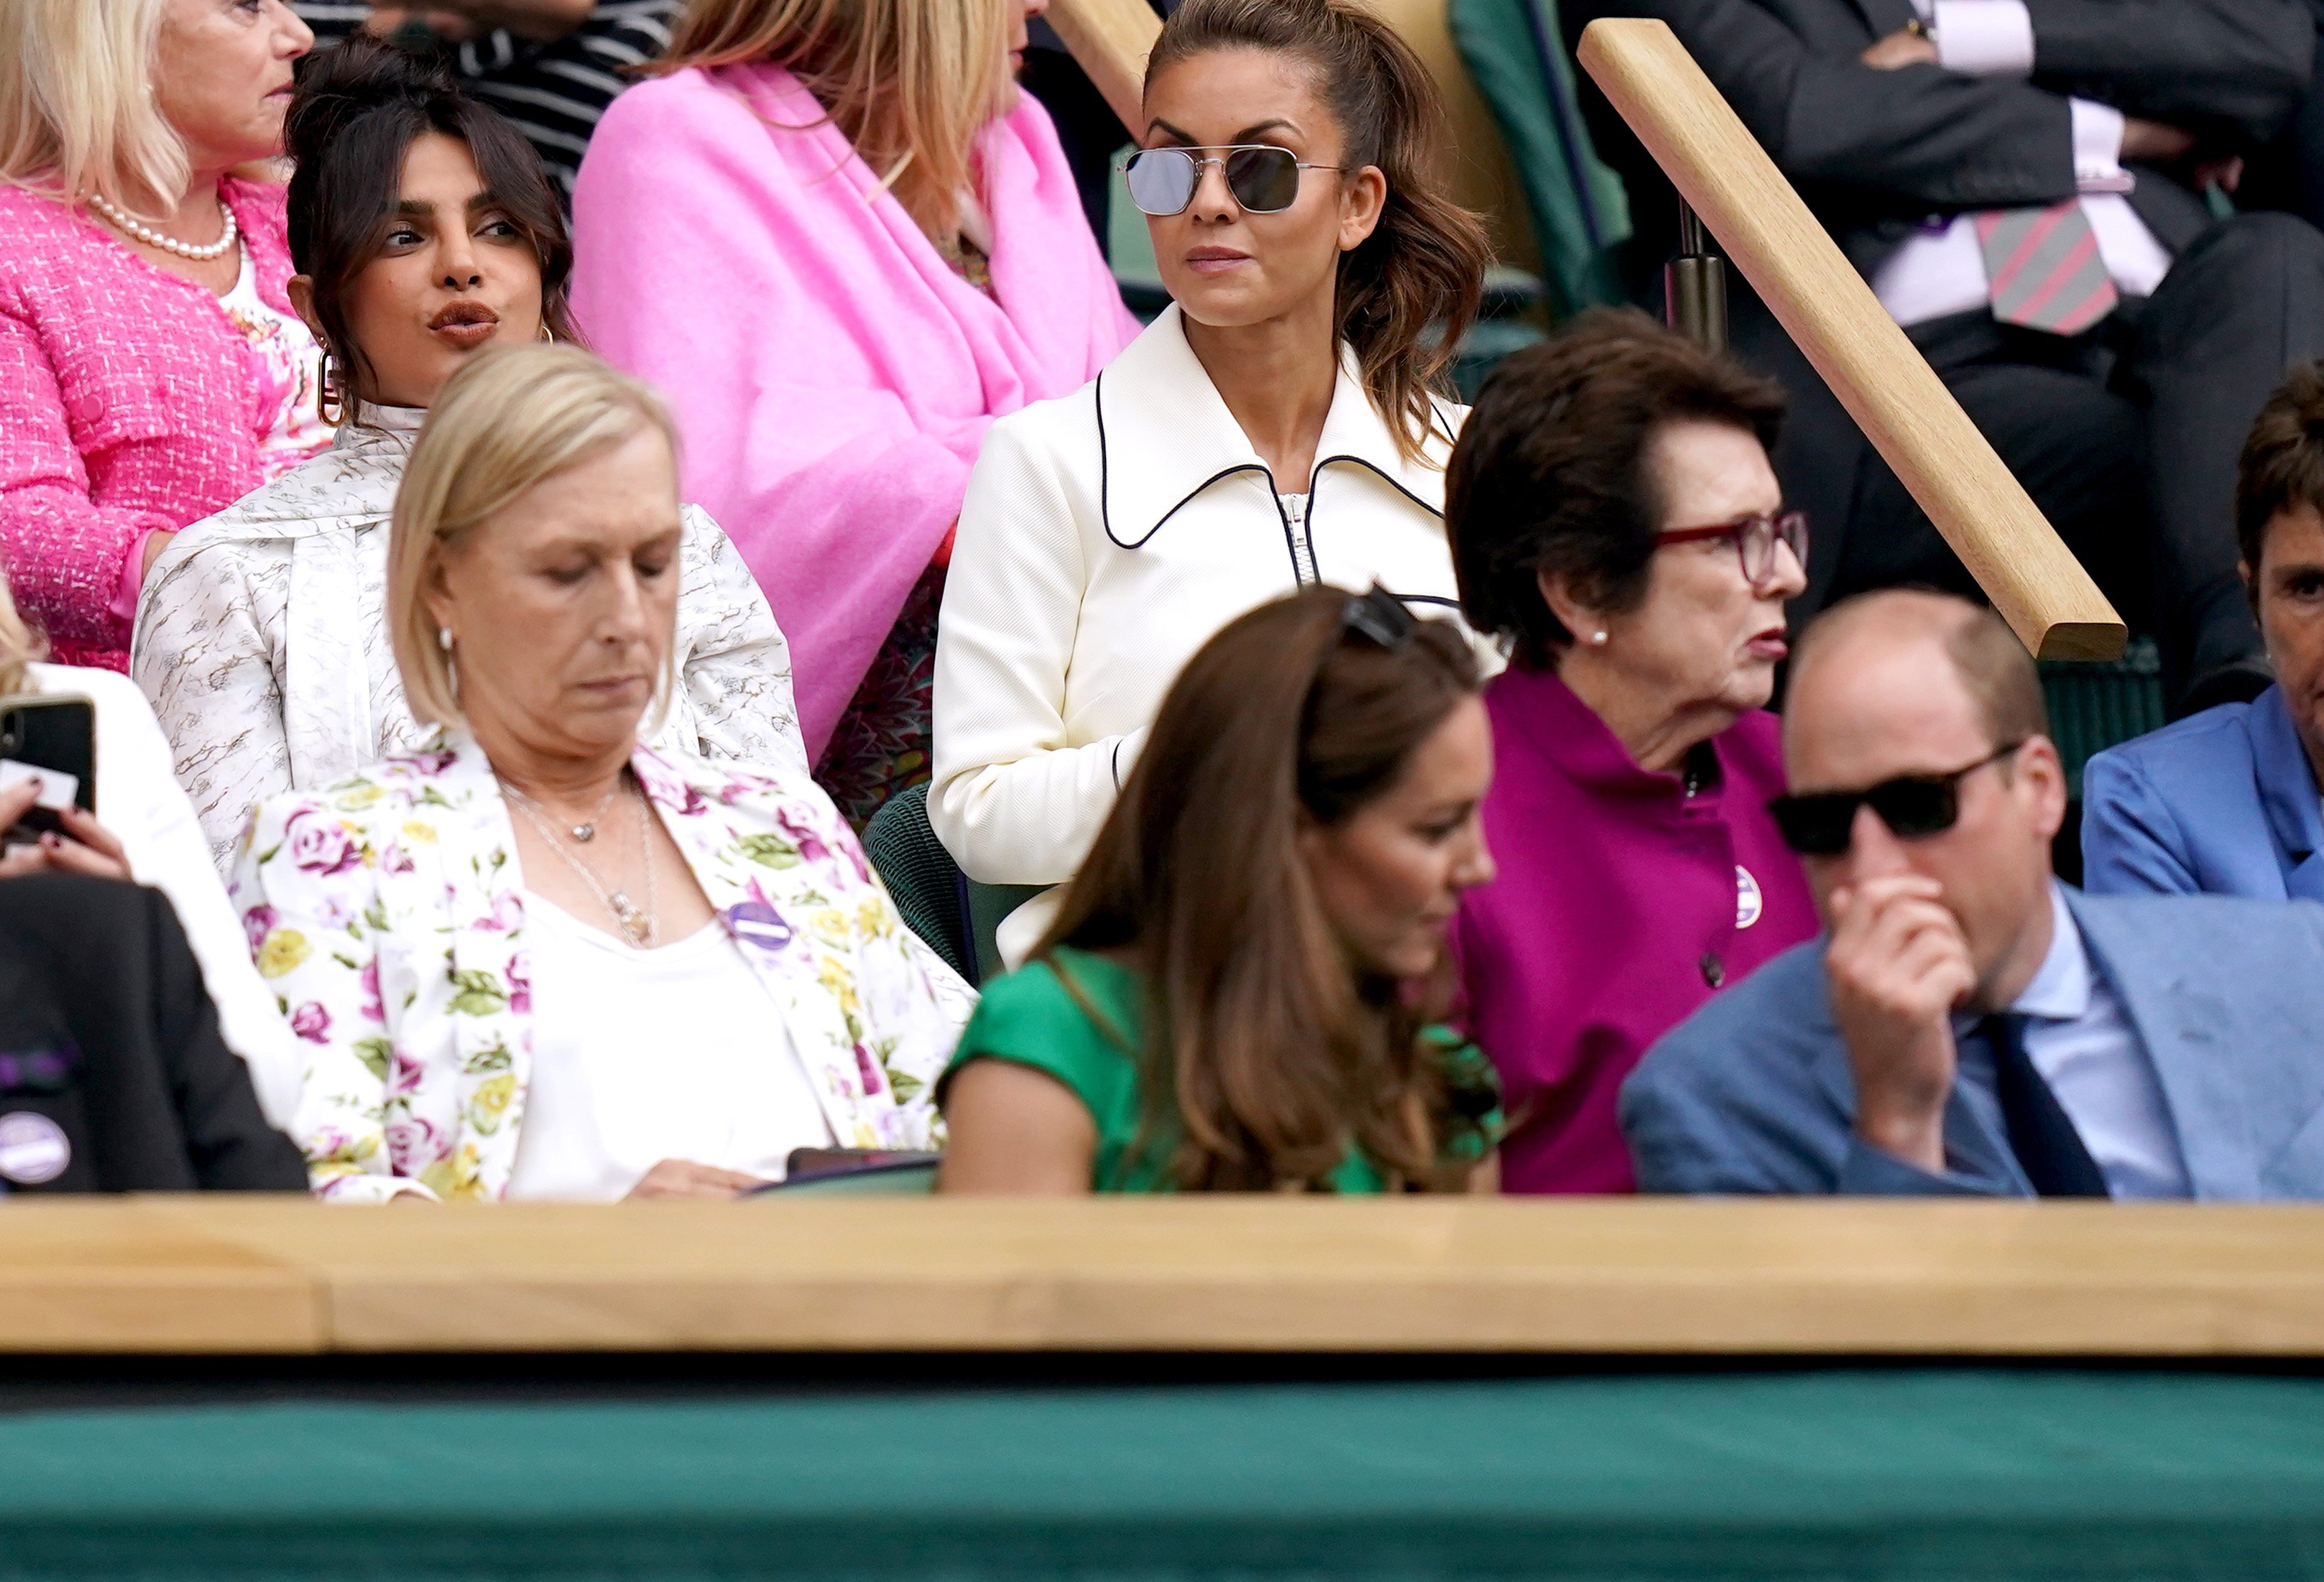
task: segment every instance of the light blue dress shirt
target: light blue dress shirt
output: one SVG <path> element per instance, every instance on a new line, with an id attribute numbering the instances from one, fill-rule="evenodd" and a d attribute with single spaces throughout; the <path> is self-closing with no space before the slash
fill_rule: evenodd
<path id="1" fill-rule="evenodd" d="M 2120 998 L 2094 970 L 2077 924 L 2060 888 L 2052 884 L 2052 943 L 2034 977 L 2008 1009 L 2025 1017 L 2024 1043 L 2029 1058 L 2049 1084 L 2117 1200 L 2190 1198 L 2190 1182 L 2153 1064 Z"/>

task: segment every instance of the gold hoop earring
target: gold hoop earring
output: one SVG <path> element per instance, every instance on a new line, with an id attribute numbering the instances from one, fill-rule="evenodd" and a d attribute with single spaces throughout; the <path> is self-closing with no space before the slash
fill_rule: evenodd
<path id="1" fill-rule="evenodd" d="M 553 345 L 557 343 L 557 338 L 549 323 L 543 322 L 540 327 L 539 338 L 541 343 Z"/>

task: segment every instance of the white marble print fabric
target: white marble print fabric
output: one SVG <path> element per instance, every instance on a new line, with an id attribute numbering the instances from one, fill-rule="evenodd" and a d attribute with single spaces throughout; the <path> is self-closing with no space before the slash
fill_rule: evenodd
<path id="1" fill-rule="evenodd" d="M 222 874 L 231 868 L 233 846 L 257 803 L 285 791 L 325 786 L 391 754 L 413 751 L 433 737 L 409 712 L 385 629 L 385 576 L 391 507 L 424 410 L 373 407 L 340 430 L 332 447 L 172 539 L 143 583 L 132 648 L 132 674 L 152 704 Z M 752 575 L 724 532 L 700 509 L 686 506 L 675 648 L 679 685 L 655 744 L 715 761 L 809 773 L 797 722 L 788 646 Z"/>

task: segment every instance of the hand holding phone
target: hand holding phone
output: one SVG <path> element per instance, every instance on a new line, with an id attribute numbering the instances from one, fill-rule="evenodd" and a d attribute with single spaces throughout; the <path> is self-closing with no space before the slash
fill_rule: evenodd
<path id="1" fill-rule="evenodd" d="M 35 694 L 0 697 L 0 877 L 53 869 L 124 879 L 132 878 L 122 844 L 96 820 L 96 712 L 90 699 L 74 694 Z"/>
<path id="2" fill-rule="evenodd" d="M 56 813 L 57 829 L 32 830 L 23 823 L 34 807 L 42 792 L 38 783 L 27 780 L 0 791 L 0 840 L 7 842 L 0 851 L 0 879 L 42 871 L 69 871 L 127 881 L 134 878 L 121 842 L 92 815 L 73 805 Z"/>

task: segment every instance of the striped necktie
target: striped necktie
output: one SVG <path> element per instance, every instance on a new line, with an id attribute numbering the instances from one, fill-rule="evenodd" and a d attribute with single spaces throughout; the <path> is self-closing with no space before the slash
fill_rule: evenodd
<path id="1" fill-rule="evenodd" d="M 2104 319 L 2117 305 L 2118 296 L 2098 249 L 2096 235 L 2078 199 L 2069 199 L 2052 206 L 1983 211 L 1973 216 L 1988 275 L 1992 313 L 2001 322 L 2061 336 L 2077 336 Z"/>

